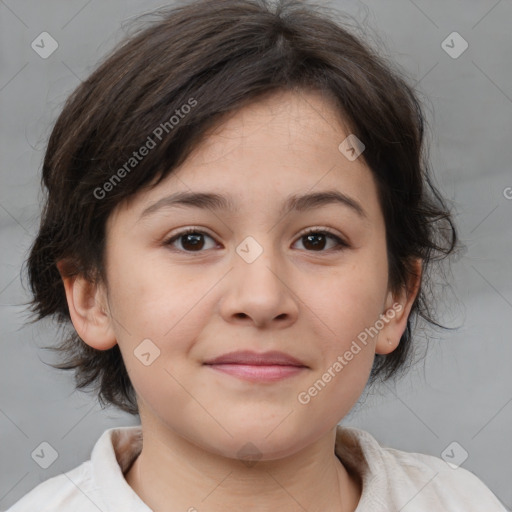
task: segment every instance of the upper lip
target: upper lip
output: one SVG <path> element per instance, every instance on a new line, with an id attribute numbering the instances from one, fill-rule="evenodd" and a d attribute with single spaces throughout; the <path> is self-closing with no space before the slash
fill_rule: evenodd
<path id="1" fill-rule="evenodd" d="M 270 351 L 262 353 L 259 353 L 251 351 L 235 351 L 221 355 L 213 359 L 208 360 L 203 364 L 234 364 L 257 365 L 280 365 L 305 367 L 306 365 L 299 360 L 285 353 L 277 351 Z"/>

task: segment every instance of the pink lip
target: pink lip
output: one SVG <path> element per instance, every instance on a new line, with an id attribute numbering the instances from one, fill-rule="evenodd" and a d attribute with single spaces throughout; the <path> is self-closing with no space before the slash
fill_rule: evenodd
<path id="1" fill-rule="evenodd" d="M 306 365 L 297 359 L 285 353 L 277 351 L 270 351 L 263 353 L 258 353 L 250 351 L 236 351 L 222 355 L 210 360 L 206 361 L 205 364 L 233 364 L 259 366 L 279 365 L 288 366 L 305 367 Z"/>
<path id="2" fill-rule="evenodd" d="M 251 351 L 238 351 L 222 355 L 204 363 L 214 369 L 246 380 L 257 381 L 267 380 L 268 381 L 275 381 L 295 375 L 307 368 L 302 362 L 287 354 L 276 351 L 272 351 L 259 354 Z"/>

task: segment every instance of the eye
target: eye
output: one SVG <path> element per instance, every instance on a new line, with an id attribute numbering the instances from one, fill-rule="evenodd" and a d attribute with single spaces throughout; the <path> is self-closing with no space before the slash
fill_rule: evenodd
<path id="1" fill-rule="evenodd" d="M 187 252 L 201 252 L 205 245 L 204 240 L 205 236 L 212 240 L 214 239 L 204 232 L 194 228 L 190 228 L 175 235 L 171 238 L 164 242 L 164 245 L 173 246 L 176 241 L 181 241 L 182 248 L 180 250 Z"/>
<path id="2" fill-rule="evenodd" d="M 308 252 L 328 252 L 325 250 L 328 240 L 334 241 L 334 246 L 327 249 L 337 251 L 349 247 L 349 245 L 336 235 L 325 229 L 314 228 L 310 228 L 306 233 L 302 234 L 299 240 L 305 240 L 304 246 Z M 175 242 L 181 242 L 181 248 L 179 247 L 176 249 L 185 252 L 202 252 L 202 249 L 207 249 L 215 247 L 215 243 L 210 247 L 205 247 L 204 236 L 213 241 L 213 238 L 205 232 L 195 228 L 189 228 L 174 235 L 169 239 L 164 242 L 164 246 L 171 246 L 175 247 Z"/>
<path id="3" fill-rule="evenodd" d="M 334 247 L 329 248 L 332 250 L 338 251 L 350 246 L 336 235 L 325 229 L 311 228 L 298 239 L 305 241 L 304 246 L 316 252 L 328 252 L 324 250 L 328 239 L 334 242 Z"/>

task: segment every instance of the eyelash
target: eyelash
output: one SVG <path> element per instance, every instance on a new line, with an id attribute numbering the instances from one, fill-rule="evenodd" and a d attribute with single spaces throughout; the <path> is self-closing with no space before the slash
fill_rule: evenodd
<path id="1" fill-rule="evenodd" d="M 330 249 L 318 251 L 306 251 L 311 252 L 328 253 L 332 251 L 340 251 L 350 247 L 347 243 L 328 229 L 324 228 L 310 228 L 298 237 L 298 240 L 310 234 L 321 234 L 326 235 L 337 243 L 336 247 Z M 187 229 L 175 234 L 170 238 L 162 242 L 166 246 L 170 246 L 178 239 L 189 234 L 198 234 L 205 235 L 213 239 L 208 233 L 196 228 L 187 228 Z M 176 249 L 176 251 L 191 254 L 204 252 L 204 250 L 194 251 L 188 251 L 180 249 Z"/>

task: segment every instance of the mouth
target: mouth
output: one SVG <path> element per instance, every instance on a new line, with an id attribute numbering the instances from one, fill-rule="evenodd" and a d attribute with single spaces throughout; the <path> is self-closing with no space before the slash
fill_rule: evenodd
<path id="1" fill-rule="evenodd" d="M 273 351 L 263 353 L 259 353 L 248 351 L 238 351 L 225 354 L 205 362 L 204 364 L 212 369 L 241 379 L 253 381 L 275 381 L 291 377 L 300 374 L 309 367 L 299 360 L 283 352 Z"/>

